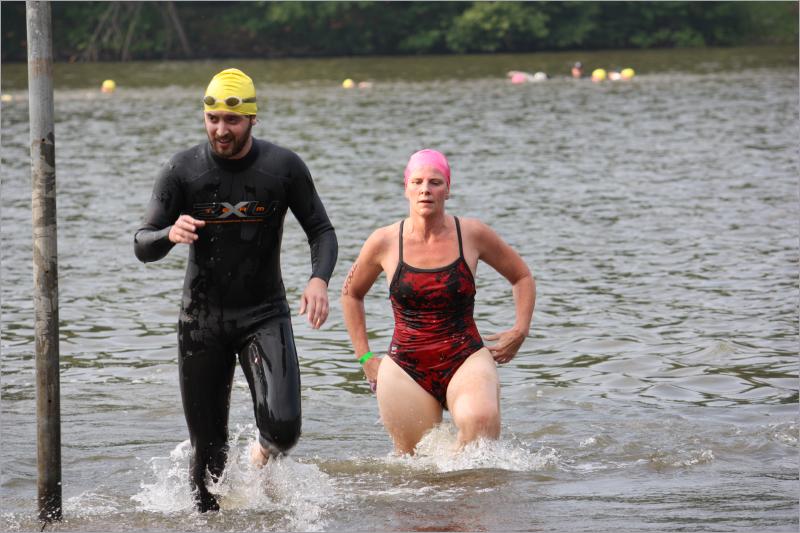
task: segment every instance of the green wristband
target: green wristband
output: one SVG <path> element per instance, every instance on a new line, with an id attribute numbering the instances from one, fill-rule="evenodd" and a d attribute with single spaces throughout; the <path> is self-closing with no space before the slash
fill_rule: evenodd
<path id="1" fill-rule="evenodd" d="M 368 351 L 359 358 L 359 361 L 362 365 L 371 358 L 375 356 L 374 355 L 372 351 Z"/>

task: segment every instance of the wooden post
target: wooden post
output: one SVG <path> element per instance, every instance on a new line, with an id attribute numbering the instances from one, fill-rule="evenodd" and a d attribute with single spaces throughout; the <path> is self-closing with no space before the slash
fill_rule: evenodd
<path id="1" fill-rule="evenodd" d="M 49 522 L 62 519 L 61 455 L 58 288 L 56 195 L 54 129 L 51 6 L 49 1 L 28 1 L 26 2 L 32 189 L 34 305 L 36 380 L 38 472 L 38 499 L 39 519 Z"/>

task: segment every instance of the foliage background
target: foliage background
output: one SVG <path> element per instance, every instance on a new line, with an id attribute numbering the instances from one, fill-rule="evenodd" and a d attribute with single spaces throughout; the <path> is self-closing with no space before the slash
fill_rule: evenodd
<path id="1" fill-rule="evenodd" d="M 593 49 L 724 46 L 798 43 L 798 2 L 572 2 L 393 2 L 369 1 L 308 2 L 53 2 L 54 54 L 56 61 L 113 61 L 200 58 L 246 58 L 517 52 Z M 3 2 L 2 7 L 2 62 L 13 62 L 26 60 L 25 2 Z"/>

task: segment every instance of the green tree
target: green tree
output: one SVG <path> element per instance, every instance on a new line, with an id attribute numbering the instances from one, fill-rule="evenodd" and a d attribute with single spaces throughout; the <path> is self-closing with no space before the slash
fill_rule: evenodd
<path id="1" fill-rule="evenodd" d="M 544 11 L 548 16 L 550 22 L 548 34 L 544 42 L 544 46 L 549 49 L 560 49 L 579 48 L 585 45 L 586 40 L 597 28 L 597 19 L 602 7 L 598 2 L 569 2 L 548 2 L 541 6 Z"/>
<path id="2" fill-rule="evenodd" d="M 741 31 L 737 44 L 745 43 L 768 44 L 798 44 L 798 2 L 738 2 L 734 4 L 738 13 L 737 17 L 742 20 Z"/>
<path id="3" fill-rule="evenodd" d="M 55 60 L 80 61 L 179 58 L 314 56 L 483 52 L 524 52 L 547 50 L 717 46 L 752 44 L 798 44 L 798 2 L 740 2 L 638 1 L 488 2 L 365 1 L 307 2 L 260 1 L 254 2 L 137 1 L 117 2 L 53 2 L 53 31 Z M 2 61 L 24 61 L 26 57 L 25 2 L 0 2 Z"/>
<path id="4" fill-rule="evenodd" d="M 476 2 L 456 18 L 446 37 L 447 44 L 453 52 L 484 52 L 534 50 L 548 34 L 548 25 L 549 17 L 543 10 L 543 6 L 539 4 L 518 2 Z"/>
<path id="5" fill-rule="evenodd" d="M 240 7 L 229 12 L 224 19 L 230 26 L 237 22 L 242 29 L 239 38 L 257 40 L 272 54 L 328 55 L 384 54 L 446 51 L 444 36 L 448 22 L 470 4 L 455 2 L 376 2 L 370 1 L 346 2 L 261 2 L 246 5 L 249 12 L 245 17 Z"/>

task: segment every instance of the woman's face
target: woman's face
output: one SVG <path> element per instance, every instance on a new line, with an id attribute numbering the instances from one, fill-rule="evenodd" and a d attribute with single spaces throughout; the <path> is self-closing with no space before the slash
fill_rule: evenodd
<path id="1" fill-rule="evenodd" d="M 425 216 L 444 211 L 444 204 L 449 195 L 449 186 L 444 176 L 433 167 L 427 165 L 418 168 L 410 175 L 405 187 L 405 195 L 408 200 L 411 211 Z"/>

